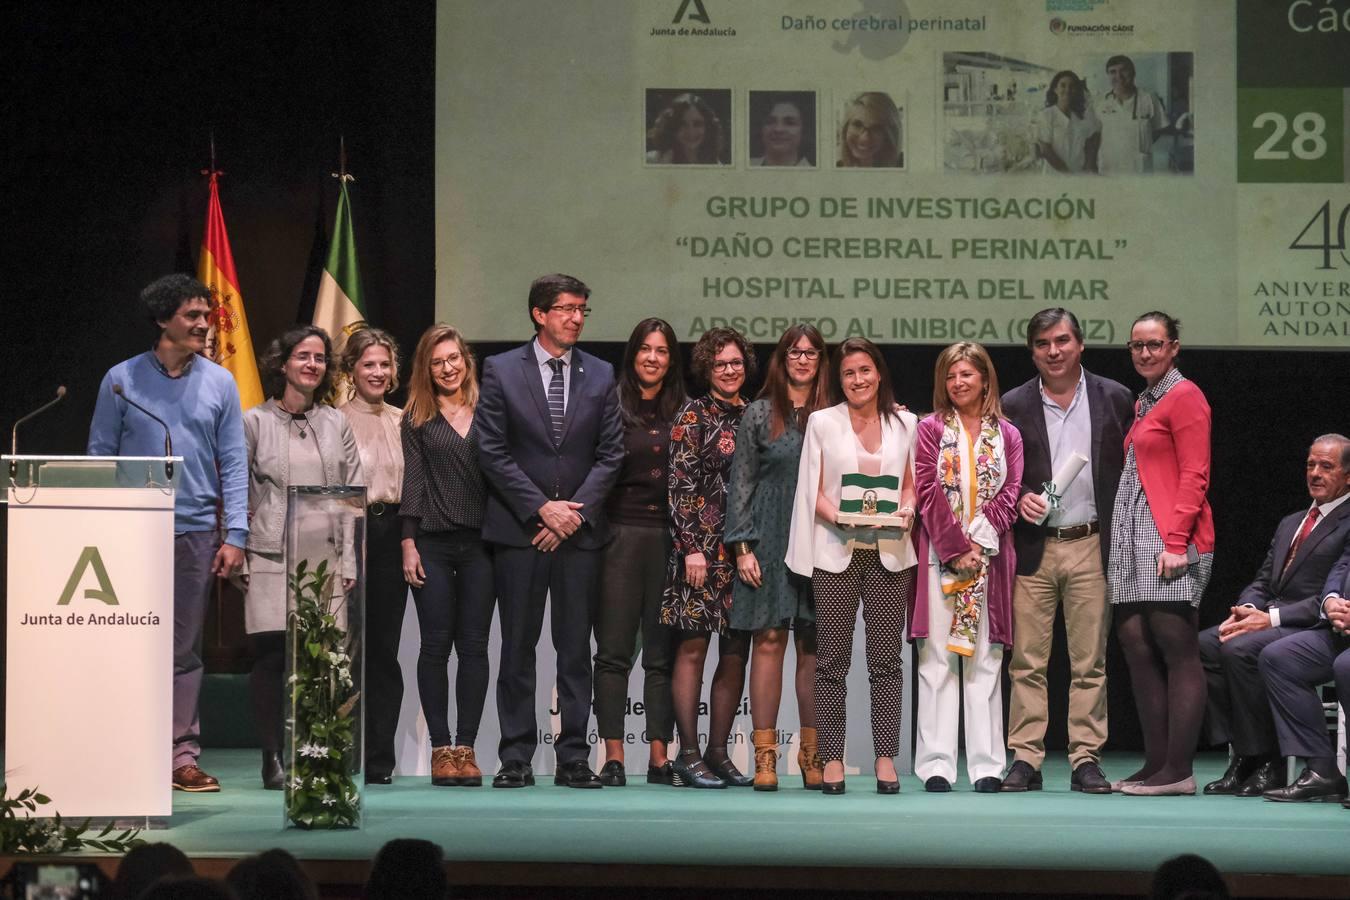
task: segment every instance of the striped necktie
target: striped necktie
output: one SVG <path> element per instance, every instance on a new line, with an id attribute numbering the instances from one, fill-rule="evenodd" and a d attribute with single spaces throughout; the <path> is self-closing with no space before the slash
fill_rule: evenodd
<path id="1" fill-rule="evenodd" d="M 547 363 L 552 370 L 552 376 L 548 387 L 547 398 L 551 418 L 552 432 L 555 444 L 561 443 L 565 408 L 564 401 L 564 389 L 563 360 L 559 358 L 548 359 Z"/>
<path id="2" fill-rule="evenodd" d="M 1301 547 L 1314 528 L 1320 516 L 1320 510 L 1317 506 L 1313 506 L 1305 518 L 1303 525 L 1291 544 L 1282 572 L 1283 575 L 1288 570 Z"/>

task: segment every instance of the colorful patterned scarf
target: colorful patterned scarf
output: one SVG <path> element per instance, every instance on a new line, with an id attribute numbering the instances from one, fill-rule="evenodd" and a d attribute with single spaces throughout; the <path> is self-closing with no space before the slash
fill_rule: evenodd
<path id="1" fill-rule="evenodd" d="M 938 457 L 938 474 L 944 494 L 957 521 L 967 528 L 984 505 L 996 495 L 1003 481 L 1003 460 L 998 450 L 1001 434 L 997 420 L 991 416 L 983 419 L 977 436 L 964 432 L 955 413 L 945 417 Z M 983 562 L 972 576 L 960 574 L 945 563 L 941 568 L 941 585 L 944 595 L 952 599 L 954 609 L 947 649 L 962 656 L 973 657 L 978 628 L 986 593 L 988 565 Z"/>

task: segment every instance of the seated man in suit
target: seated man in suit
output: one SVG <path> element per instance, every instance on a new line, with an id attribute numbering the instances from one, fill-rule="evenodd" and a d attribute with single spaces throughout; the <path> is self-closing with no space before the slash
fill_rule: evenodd
<path id="1" fill-rule="evenodd" d="M 562 730 L 554 745 L 557 757 L 556 784 L 577 788 L 599 788 L 602 784 L 588 765 L 587 729 L 591 708 L 591 638 L 596 600 L 599 551 L 606 541 L 603 503 L 619 472 L 625 447 L 612 366 L 575 347 L 588 313 L 589 287 L 573 277 L 559 274 L 540 277 L 532 283 L 527 307 L 536 335 L 527 345 L 487 358 L 475 423 L 479 433 L 479 459 L 489 485 L 482 532 L 495 551 L 494 570 L 501 630 L 501 653 L 497 683 L 501 767 L 492 787 L 517 788 L 535 784 L 531 764 L 538 741 L 536 718 L 536 651 L 548 598 L 557 664 L 557 691 Z"/>
<path id="2" fill-rule="evenodd" d="M 1293 785 L 1265 791 L 1265 799 L 1284 802 L 1337 801 L 1350 808 L 1346 779 L 1338 769 L 1333 742 L 1327 728 L 1318 686 L 1334 678 L 1338 700 L 1343 706 L 1350 703 L 1350 546 L 1328 576 L 1321 605 L 1322 620 L 1314 627 L 1270 643 L 1260 655 L 1259 668 L 1267 689 L 1282 754 L 1306 759 L 1306 767 Z M 1350 445 L 1345 462 L 1350 463 Z"/>
<path id="3" fill-rule="evenodd" d="M 1277 527 L 1268 554 L 1255 580 L 1243 591 L 1225 622 L 1200 633 L 1200 648 L 1208 682 L 1207 740 L 1213 744 L 1231 742 L 1234 758 L 1223 777 L 1205 786 L 1204 793 L 1256 797 L 1286 784 L 1287 778 L 1269 702 L 1257 663 L 1267 645 L 1322 624 L 1323 589 L 1330 572 L 1350 544 L 1350 449 L 1350 439 L 1335 433 L 1319 437 L 1310 448 L 1306 465 L 1306 482 L 1313 506 L 1286 516 Z"/>

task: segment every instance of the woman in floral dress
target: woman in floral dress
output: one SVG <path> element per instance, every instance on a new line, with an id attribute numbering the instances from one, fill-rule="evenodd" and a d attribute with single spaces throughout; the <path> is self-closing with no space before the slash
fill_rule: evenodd
<path id="1" fill-rule="evenodd" d="M 742 693 L 749 646 L 749 633 L 732 631 L 727 622 L 736 570 L 734 557 L 723 541 L 729 471 L 736 447 L 736 433 L 744 406 L 740 392 L 755 363 L 752 348 L 743 336 L 731 328 L 713 328 L 702 336 L 691 354 L 694 375 L 709 385 L 708 392 L 686 403 L 678 413 L 671 433 L 668 478 L 673 545 L 660 620 L 677 631 L 678 646 L 673 673 L 672 693 L 681 753 L 672 761 L 676 785 L 706 788 L 751 785 L 751 781 L 732 764 L 725 747 Z M 711 688 L 708 749 L 706 755 L 699 751 L 698 711 L 705 660 L 712 635 L 720 635 L 718 664 Z"/>

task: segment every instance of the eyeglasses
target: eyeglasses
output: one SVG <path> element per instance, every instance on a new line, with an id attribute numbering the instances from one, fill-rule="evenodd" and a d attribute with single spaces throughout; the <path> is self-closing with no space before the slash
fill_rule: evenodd
<path id="1" fill-rule="evenodd" d="M 1137 355 L 1141 354 L 1146 350 L 1151 354 L 1157 354 L 1166 346 L 1176 342 L 1170 339 L 1168 340 L 1132 341 L 1127 342 L 1125 346 L 1131 353 Z"/>
<path id="2" fill-rule="evenodd" d="M 712 367 L 714 371 L 719 373 L 727 371 L 739 371 L 743 370 L 745 364 L 743 359 L 733 359 L 714 362 Z"/>
<path id="3" fill-rule="evenodd" d="M 813 349 L 808 349 L 792 348 L 787 351 L 787 358 L 794 360 L 806 359 L 814 361 L 819 357 L 820 351 Z"/>
<path id="4" fill-rule="evenodd" d="M 429 367 L 433 370 L 437 370 L 454 366 L 460 364 L 463 359 L 459 357 L 454 358 L 432 359 L 429 363 Z"/>
<path id="5" fill-rule="evenodd" d="M 312 362 L 313 364 L 323 366 L 327 364 L 327 358 L 325 354 L 320 353 L 314 354 L 303 352 L 291 354 L 291 359 L 301 364 L 306 364 Z"/>
<path id="6" fill-rule="evenodd" d="M 549 308 L 551 312 L 559 312 L 565 316 L 570 317 L 579 314 L 584 318 L 589 316 L 591 309 L 585 305 L 556 305 Z"/>

